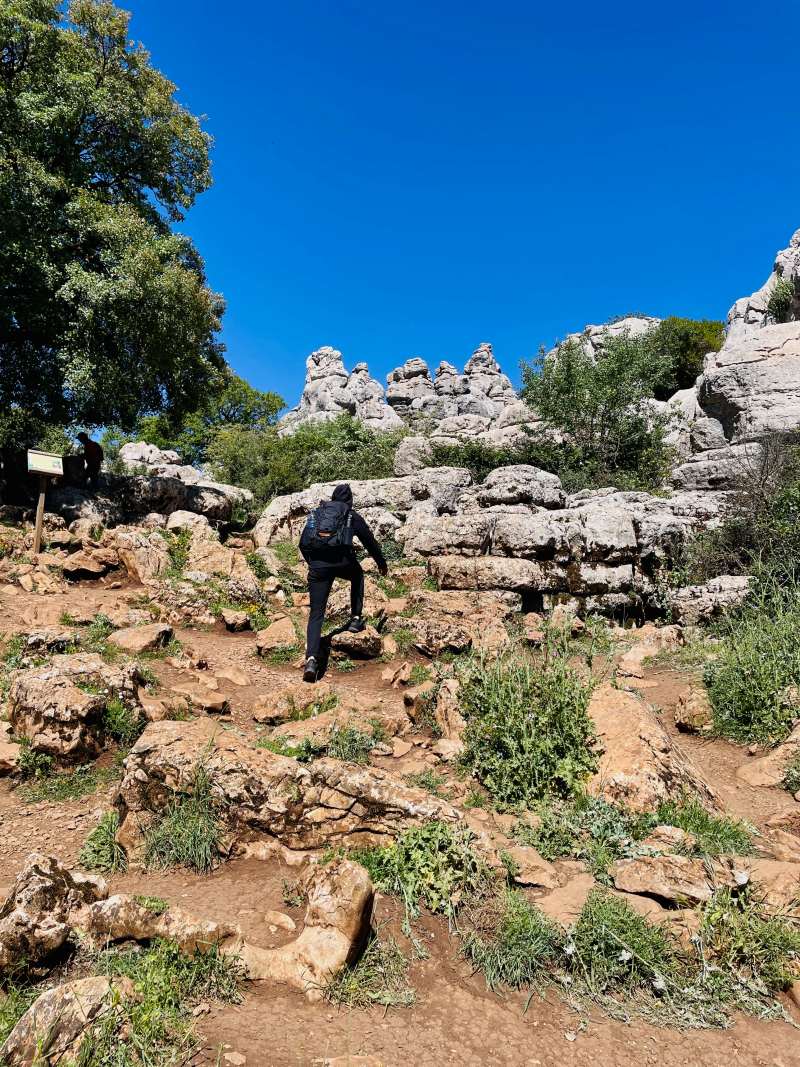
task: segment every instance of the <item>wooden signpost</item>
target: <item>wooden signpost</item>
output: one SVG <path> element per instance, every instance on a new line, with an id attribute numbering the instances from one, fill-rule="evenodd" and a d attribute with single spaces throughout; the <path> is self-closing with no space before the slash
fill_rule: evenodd
<path id="1" fill-rule="evenodd" d="M 48 453 L 37 450 L 29 450 L 27 454 L 28 472 L 39 474 L 39 494 L 36 513 L 33 552 L 36 556 L 41 550 L 42 532 L 46 490 L 48 479 L 63 476 L 63 457 L 58 454 Z"/>

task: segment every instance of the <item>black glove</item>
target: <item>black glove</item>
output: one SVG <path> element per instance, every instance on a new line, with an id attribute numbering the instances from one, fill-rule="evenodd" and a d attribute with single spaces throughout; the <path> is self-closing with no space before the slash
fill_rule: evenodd
<path id="1" fill-rule="evenodd" d="M 388 574 L 388 566 L 385 562 L 378 565 L 379 574 L 385 578 Z"/>

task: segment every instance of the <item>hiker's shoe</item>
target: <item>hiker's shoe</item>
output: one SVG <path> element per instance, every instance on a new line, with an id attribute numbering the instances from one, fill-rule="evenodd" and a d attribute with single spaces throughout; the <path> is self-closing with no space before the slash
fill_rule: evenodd
<path id="1" fill-rule="evenodd" d="M 364 631 L 366 627 L 362 617 L 358 616 L 353 616 L 350 621 L 347 627 L 347 631 L 353 633 L 358 633 Z"/>
<path id="2" fill-rule="evenodd" d="M 309 657 L 305 663 L 303 678 L 304 681 L 312 683 L 316 682 L 318 677 L 318 664 L 315 657 Z"/>

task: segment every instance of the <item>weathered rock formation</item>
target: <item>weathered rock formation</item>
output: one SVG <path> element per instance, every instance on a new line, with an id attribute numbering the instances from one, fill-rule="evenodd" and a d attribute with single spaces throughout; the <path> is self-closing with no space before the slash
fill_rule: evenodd
<path id="1" fill-rule="evenodd" d="M 306 362 L 306 379 L 300 403 L 281 420 L 281 433 L 291 433 L 302 423 L 327 421 L 341 414 L 351 414 L 375 430 L 389 430 L 410 427 L 429 434 L 439 443 L 450 443 L 476 437 L 493 444 L 512 443 L 520 433 L 519 425 L 531 421 L 530 411 L 519 402 L 512 384 L 493 357 L 491 345 L 484 343 L 477 348 L 461 373 L 451 363 L 441 362 L 433 377 L 425 360 L 414 357 L 390 373 L 386 390 L 371 376 L 365 363 L 359 363 L 348 375 L 339 351 L 326 346 L 310 354 Z"/>
<path id="2" fill-rule="evenodd" d="M 798 430 L 800 423 L 800 231 L 795 232 L 788 248 L 778 253 L 770 278 L 754 295 L 738 300 L 729 312 L 726 338 L 721 351 L 709 354 L 694 392 L 698 408 L 690 422 L 691 456 L 673 472 L 673 484 L 680 489 L 712 489 L 729 488 L 759 462 L 762 441 L 774 434 Z M 778 285 L 788 282 L 794 294 L 783 317 L 788 321 L 777 322 L 770 312 L 770 297 Z"/>
<path id="3" fill-rule="evenodd" d="M 150 724 L 128 754 L 117 800 L 120 816 L 119 841 L 133 859 L 142 848 L 144 831 L 175 797 L 188 789 L 199 761 L 203 761 L 231 844 L 277 836 L 288 848 L 303 849 L 385 840 L 406 827 L 436 818 L 457 822 L 459 815 L 450 805 L 375 768 L 363 767 L 325 758 L 304 766 L 295 760 L 253 747 L 205 718 L 189 722 L 164 721 Z"/>
<path id="4" fill-rule="evenodd" d="M 694 530 L 719 521 L 725 494 L 683 492 L 667 497 L 609 489 L 565 495 L 557 477 L 525 465 L 495 470 L 482 485 L 475 485 L 468 471 L 454 468 L 427 468 L 405 477 L 352 483 L 355 504 L 382 537 L 393 536 L 410 556 L 426 560 L 429 571 L 443 589 L 498 591 L 520 594 L 530 610 L 575 596 L 587 609 L 637 613 L 657 598 L 657 570 Z M 257 546 L 298 536 L 309 510 L 333 491 L 332 483 L 273 500 L 253 530 Z"/>

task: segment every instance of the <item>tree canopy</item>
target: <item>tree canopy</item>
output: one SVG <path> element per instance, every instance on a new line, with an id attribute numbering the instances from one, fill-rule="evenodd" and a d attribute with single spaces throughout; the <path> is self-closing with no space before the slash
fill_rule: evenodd
<path id="1" fill-rule="evenodd" d="M 175 86 L 151 65 L 147 51 L 128 40 L 129 16 L 105 0 L 72 0 L 64 17 L 56 0 L 4 0 L 0 11 L 0 443 L 29 440 L 48 424 L 118 425 L 130 429 L 143 414 L 164 412 L 173 419 L 196 409 L 225 366 L 217 336 L 223 300 L 207 287 L 201 258 L 188 238 L 171 230 L 210 183 L 209 139 L 198 120 L 175 100 Z"/>

